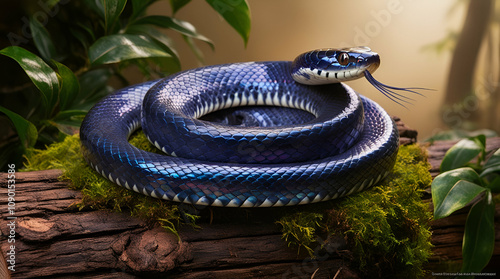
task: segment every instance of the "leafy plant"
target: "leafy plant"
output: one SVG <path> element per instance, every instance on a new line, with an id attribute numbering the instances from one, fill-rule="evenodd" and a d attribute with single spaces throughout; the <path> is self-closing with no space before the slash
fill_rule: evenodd
<path id="1" fill-rule="evenodd" d="M 442 173 L 435 178 L 432 184 L 432 197 L 434 205 L 434 218 L 438 219 L 446 217 L 469 204 L 473 203 L 466 220 L 462 248 L 463 263 L 461 272 L 480 272 L 488 263 L 493 253 L 495 241 L 495 230 L 494 223 L 495 203 L 492 194 L 500 192 L 500 149 L 493 153 L 490 158 L 486 160 L 486 138 L 483 134 L 461 140 L 446 153 L 440 168 Z M 475 162 L 470 161 L 477 158 Z"/>
<path id="2" fill-rule="evenodd" d="M 111 78 L 119 81 L 123 87 L 129 84 L 123 73 L 124 69 L 133 66 L 137 67 L 146 79 L 161 77 L 180 70 L 181 66 L 171 38 L 160 31 L 160 29 L 169 29 L 179 33 L 198 58 L 202 59 L 201 53 L 197 48 L 195 40 L 208 44 L 213 49 L 212 41 L 199 33 L 193 25 L 175 17 L 176 13 L 191 1 L 187 0 L 169 0 L 172 10 L 172 16 L 156 15 L 147 15 L 145 10 L 158 0 L 93 0 L 67 1 L 55 0 L 46 2 L 38 1 L 39 7 L 23 7 L 23 10 L 33 10 L 24 17 L 27 26 L 20 28 L 22 35 L 11 31 L 7 36 L 12 45 L 1 49 L 0 53 L 16 62 L 30 79 L 20 86 L 15 86 L 8 98 L 0 98 L 0 110 L 11 122 L 15 131 L 1 141 L 0 148 L 0 171 L 10 162 L 19 165 L 21 156 L 31 147 L 41 148 L 53 142 L 60 142 L 65 136 L 76 132 L 84 116 L 94 103 L 113 90 L 109 85 Z M 250 29 L 250 17 L 248 5 L 245 0 L 205 0 L 208 4 L 228 22 L 241 36 L 246 46 Z M 16 45 L 23 44 L 24 48 Z"/>

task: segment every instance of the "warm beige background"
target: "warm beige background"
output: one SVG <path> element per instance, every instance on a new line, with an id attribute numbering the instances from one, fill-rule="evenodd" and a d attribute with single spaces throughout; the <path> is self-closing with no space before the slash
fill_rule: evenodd
<path id="1" fill-rule="evenodd" d="M 204 43 L 197 43 L 204 52 L 207 65 L 225 63 L 262 60 L 291 60 L 298 54 L 311 49 L 344 46 L 367 45 L 381 55 L 381 66 L 374 74 L 375 78 L 384 83 L 395 86 L 413 86 L 431 88 L 437 90 L 425 92 L 426 97 L 416 97 L 415 105 L 406 109 L 396 105 L 377 91 L 365 80 L 348 82 L 354 89 L 381 104 L 390 114 L 400 116 L 408 125 L 419 130 L 420 141 L 442 129 L 440 109 L 451 54 L 447 52 L 440 54 L 430 51 L 423 51 L 422 48 L 443 38 L 450 29 L 459 30 L 463 17 L 463 9 L 455 13 L 453 17 L 447 16 L 450 8 L 457 0 L 422 0 L 418 1 L 404 0 L 354 0 L 346 1 L 324 0 L 248 0 L 252 16 L 252 29 L 248 45 L 245 49 L 242 40 L 236 32 L 217 15 L 205 1 L 194 0 L 176 15 L 180 19 L 188 21 L 197 27 L 198 31 L 213 40 L 216 49 L 213 53 Z M 189 49 L 176 34 L 166 31 L 175 38 L 184 70 L 199 66 Z M 168 1 L 159 1 L 149 10 L 150 14 L 171 15 Z"/>

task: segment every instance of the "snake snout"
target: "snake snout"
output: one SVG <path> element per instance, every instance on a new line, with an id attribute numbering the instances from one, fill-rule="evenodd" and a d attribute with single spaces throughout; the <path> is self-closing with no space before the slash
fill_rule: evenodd
<path id="1" fill-rule="evenodd" d="M 380 58 L 378 54 L 373 52 L 372 55 L 371 55 L 366 58 L 365 57 L 366 66 L 367 64 L 366 70 L 372 73 L 380 66 Z"/>

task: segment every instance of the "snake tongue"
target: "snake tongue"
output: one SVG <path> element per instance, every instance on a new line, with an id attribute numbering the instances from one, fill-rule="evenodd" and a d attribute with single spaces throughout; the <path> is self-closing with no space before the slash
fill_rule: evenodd
<path id="1" fill-rule="evenodd" d="M 406 106 L 402 103 L 413 104 L 410 102 L 415 100 L 397 92 L 396 91 L 408 92 L 414 94 L 420 95 L 421 97 L 425 95 L 415 90 L 433 90 L 431 89 L 415 87 L 409 87 L 407 88 L 390 86 L 380 82 L 374 78 L 368 70 L 365 70 L 364 73 L 366 79 L 379 91 L 391 100 L 400 105 L 406 108 Z"/>

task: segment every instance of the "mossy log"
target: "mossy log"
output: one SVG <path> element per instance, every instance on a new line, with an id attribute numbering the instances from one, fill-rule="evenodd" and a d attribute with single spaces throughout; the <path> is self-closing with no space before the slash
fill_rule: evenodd
<path id="1" fill-rule="evenodd" d="M 81 211 L 74 205 L 81 201 L 81 192 L 68 189 L 67 182 L 58 181 L 61 170 L 48 170 L 15 174 L 15 206 L 9 207 L 7 189 L 7 173 L 0 174 L 0 211 L 3 217 L 0 221 L 1 251 L 8 260 L 12 249 L 15 253 L 15 268 L 11 278 L 165 278 L 165 273 L 170 278 L 331 278 L 359 278 L 358 274 L 349 268 L 349 252 L 342 239 L 331 239 L 326 250 L 314 250 L 316 259 L 312 261 L 304 251 L 298 253 L 296 247 L 288 247 L 281 237 L 280 226 L 271 221 L 260 219 L 235 223 L 216 221 L 211 224 L 203 224 L 199 230 L 188 226 L 180 226 L 179 237 L 158 226 L 153 226 L 128 214 L 89 210 Z M 467 210 L 432 223 L 434 250 L 434 255 L 430 260 L 430 271 L 442 261 L 460 260 L 463 229 Z M 452 142 L 436 142 L 429 148 L 429 157 L 434 171 L 438 168 L 443 152 L 451 146 Z M 495 222 L 497 230 L 493 264 L 499 267 L 500 251 L 500 206 L 497 205 Z M 404 143 L 415 142 L 416 134 L 401 123 L 398 125 Z M 232 209 L 214 209 L 211 213 L 221 218 L 224 213 L 232 214 Z M 500 138 L 488 140 L 488 148 L 500 148 Z M 11 235 L 11 221 L 15 221 L 15 235 Z M 270 211 L 261 211 L 261 217 Z M 15 239 L 15 243 L 9 243 L 9 239 Z"/>

